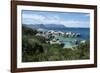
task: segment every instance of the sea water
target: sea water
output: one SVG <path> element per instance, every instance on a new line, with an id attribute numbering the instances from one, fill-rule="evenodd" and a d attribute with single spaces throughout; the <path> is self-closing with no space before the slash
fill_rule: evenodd
<path id="1" fill-rule="evenodd" d="M 59 31 L 66 32 L 79 33 L 80 33 L 80 36 L 79 37 L 67 38 L 63 38 L 64 40 L 63 39 L 64 47 L 65 48 L 71 48 L 77 45 L 79 45 L 72 42 L 75 41 L 76 41 L 76 40 L 80 42 L 81 41 L 85 40 L 89 40 L 90 38 L 90 29 L 88 28 L 65 28 L 67 29 L 63 29 Z M 58 31 L 57 28 L 56 31 Z"/>
<path id="2" fill-rule="evenodd" d="M 53 29 L 46 29 L 46 31 L 52 30 L 56 32 L 58 31 L 65 32 L 79 33 L 80 33 L 80 36 L 76 37 L 67 37 L 57 36 L 55 37 L 60 39 L 58 40 L 64 43 L 64 47 L 62 48 L 71 48 L 77 45 L 74 43 L 73 42 L 77 40 L 77 41 L 81 42 L 79 41 L 88 40 L 90 39 L 90 28 L 67 28 L 59 29 L 55 29 L 51 28 Z"/>

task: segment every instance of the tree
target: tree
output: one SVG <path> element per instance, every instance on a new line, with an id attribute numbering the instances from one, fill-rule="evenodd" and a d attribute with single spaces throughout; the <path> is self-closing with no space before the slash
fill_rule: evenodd
<path id="1" fill-rule="evenodd" d="M 35 35 L 37 32 L 37 30 L 29 28 L 23 25 L 22 28 L 22 34 L 25 35 Z"/>
<path id="2" fill-rule="evenodd" d="M 89 53 L 90 45 L 89 41 L 84 42 L 86 43 L 80 43 L 79 46 L 76 47 L 78 48 L 80 55 L 80 59 L 85 59 L 89 58 Z"/>

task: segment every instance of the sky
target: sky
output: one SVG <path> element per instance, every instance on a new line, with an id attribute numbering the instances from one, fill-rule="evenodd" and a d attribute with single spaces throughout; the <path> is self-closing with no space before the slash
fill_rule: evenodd
<path id="1" fill-rule="evenodd" d="M 83 13 L 69 12 L 61 12 L 47 11 L 42 11 L 28 10 L 22 10 L 22 24 L 46 24 L 44 25 L 51 24 L 56 24 L 60 25 L 61 24 L 67 27 L 76 27 L 85 28 L 89 28 L 90 26 L 90 14 L 88 13 Z"/>

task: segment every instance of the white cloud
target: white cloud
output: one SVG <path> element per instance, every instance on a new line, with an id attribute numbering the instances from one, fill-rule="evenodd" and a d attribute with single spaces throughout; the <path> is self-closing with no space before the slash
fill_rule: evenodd
<path id="1" fill-rule="evenodd" d="M 37 14 L 24 14 L 22 15 L 23 19 L 25 19 L 25 18 L 29 20 L 29 19 L 34 22 L 37 23 L 50 24 L 62 24 L 66 26 L 67 27 L 83 27 L 85 24 L 87 28 L 87 25 L 89 25 L 89 23 L 90 22 L 86 21 L 72 20 L 73 19 L 68 20 L 64 20 L 62 19 L 58 16 L 54 15 L 55 16 L 52 16 L 48 15 L 50 16 L 45 16 Z M 34 24 L 33 22 L 32 24 Z M 24 21 L 25 20 L 23 20 L 23 21 Z"/>
<path id="2" fill-rule="evenodd" d="M 61 19 L 57 16 L 45 16 L 37 14 L 23 14 L 22 17 L 23 19 L 27 19 L 36 20 L 38 24 L 40 22 L 45 24 L 54 23 L 58 23 L 60 20 Z"/>
<path id="3" fill-rule="evenodd" d="M 79 21 L 72 20 L 68 20 L 68 21 L 62 23 L 67 27 L 89 27 L 89 22 Z"/>
<path id="4" fill-rule="evenodd" d="M 45 18 L 45 17 L 41 15 L 31 14 L 22 14 L 23 19 L 24 18 L 31 19 L 35 20 L 33 19 L 38 20 L 39 19 L 40 20 L 44 20 Z"/>

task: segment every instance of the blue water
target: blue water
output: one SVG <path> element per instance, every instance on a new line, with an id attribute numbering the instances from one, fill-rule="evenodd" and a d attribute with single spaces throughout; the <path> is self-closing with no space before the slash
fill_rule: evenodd
<path id="1" fill-rule="evenodd" d="M 54 29 L 52 30 L 57 31 L 67 32 L 80 33 L 80 37 L 78 38 L 85 40 L 89 40 L 90 36 L 90 28 L 67 28 L 65 29 Z"/>
<path id="2" fill-rule="evenodd" d="M 71 43 L 76 40 L 80 41 L 85 40 L 89 40 L 90 38 L 90 28 L 67 28 L 63 29 L 46 29 L 46 31 L 52 30 L 55 31 L 70 32 L 75 33 L 80 33 L 80 36 L 78 37 L 70 38 L 58 36 L 56 36 L 56 38 L 60 38 L 58 39 L 64 43 L 64 48 L 70 48 L 74 46 L 76 46 L 76 44 Z"/>

